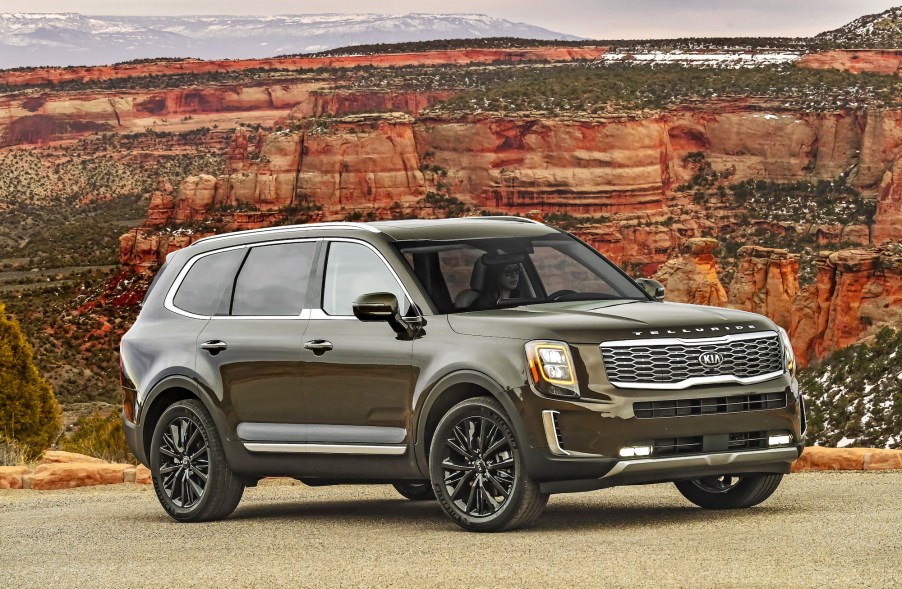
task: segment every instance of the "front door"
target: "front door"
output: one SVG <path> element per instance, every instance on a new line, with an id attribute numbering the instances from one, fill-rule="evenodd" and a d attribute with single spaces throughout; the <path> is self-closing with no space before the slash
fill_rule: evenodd
<path id="1" fill-rule="evenodd" d="M 321 287 L 304 336 L 303 356 L 306 362 L 303 386 L 309 443 L 360 445 L 363 453 L 402 454 L 411 417 L 411 398 L 414 379 L 412 365 L 412 340 L 402 339 L 384 322 L 364 323 L 353 317 L 352 302 L 361 295 L 373 292 L 390 292 L 396 295 L 403 312 L 411 307 L 408 296 L 383 258 L 370 246 L 361 242 L 334 240 L 329 243 Z"/>
<path id="2" fill-rule="evenodd" d="M 317 240 L 298 240 L 290 242 L 250 246 L 220 313 L 212 318 L 198 338 L 197 364 L 199 376 L 210 384 L 214 391 L 222 391 L 223 412 L 232 420 L 231 427 L 242 440 L 260 442 L 303 442 L 305 437 L 304 418 L 304 403 L 301 393 L 301 381 L 304 371 L 302 340 L 310 313 L 307 303 L 310 280 Z"/>

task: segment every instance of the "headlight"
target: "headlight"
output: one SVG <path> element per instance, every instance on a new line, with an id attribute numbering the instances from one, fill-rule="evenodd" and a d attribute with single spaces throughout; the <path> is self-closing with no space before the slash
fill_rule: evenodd
<path id="1" fill-rule="evenodd" d="M 576 383 L 571 353 L 569 347 L 565 342 L 549 341 L 531 341 L 526 346 L 526 352 L 529 364 L 529 371 L 533 384 L 544 394 L 561 397 L 579 397 L 578 387 Z"/>
<path id="2" fill-rule="evenodd" d="M 778 331 L 784 348 L 784 358 L 786 370 L 793 375 L 795 374 L 795 361 L 794 354 L 791 342 L 787 332 L 782 327 L 778 327 Z"/>

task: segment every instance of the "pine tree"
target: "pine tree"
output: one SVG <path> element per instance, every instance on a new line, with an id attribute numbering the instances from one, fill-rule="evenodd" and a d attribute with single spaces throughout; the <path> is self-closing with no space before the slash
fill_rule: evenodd
<path id="1" fill-rule="evenodd" d="M 17 321 L 6 314 L 5 306 L 0 302 L 0 434 L 25 446 L 30 457 L 35 457 L 52 444 L 60 429 L 61 425 L 59 406 L 49 384 L 41 377 L 33 361 L 33 352 Z"/>

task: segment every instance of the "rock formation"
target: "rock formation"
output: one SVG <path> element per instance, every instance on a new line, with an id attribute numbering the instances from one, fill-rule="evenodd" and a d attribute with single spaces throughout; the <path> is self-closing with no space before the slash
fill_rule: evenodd
<path id="1" fill-rule="evenodd" d="M 795 64 L 799 67 L 806 67 L 818 69 L 837 69 L 857 73 L 868 72 L 889 75 L 902 75 L 902 50 L 878 50 L 856 49 L 854 50 L 835 50 L 803 55 Z"/>
<path id="2" fill-rule="evenodd" d="M 691 238 L 684 243 L 682 255 L 667 262 L 659 269 L 654 278 L 664 284 L 666 291 L 666 300 L 677 302 L 723 307 L 727 306 L 727 295 L 718 277 L 716 261 L 712 253 L 718 244 L 717 240 L 709 238 Z"/>
<path id="3" fill-rule="evenodd" d="M 323 68 L 352 68 L 364 66 L 391 67 L 419 65 L 468 64 L 503 62 L 544 61 L 564 61 L 596 59 L 605 53 L 606 47 L 588 45 L 583 47 L 537 47 L 529 48 L 444 50 L 387 54 L 313 57 L 295 57 L 237 60 L 199 60 L 189 59 L 174 61 L 161 60 L 153 62 L 129 63 L 108 66 L 25 68 L 0 71 L 0 85 L 13 86 L 26 86 L 46 84 L 57 84 L 68 81 L 89 82 L 133 77 L 180 74 L 198 74 L 256 69 L 266 70 L 273 69 L 312 70 Z"/>
<path id="4" fill-rule="evenodd" d="M 898 158 L 890 170 L 886 171 L 880 184 L 878 193 L 877 208 L 873 230 L 873 243 L 891 242 L 902 243 L 902 158 Z"/>
<path id="5" fill-rule="evenodd" d="M 765 315 L 786 330 L 791 327 L 792 303 L 799 290 L 799 256 L 783 250 L 753 246 L 744 246 L 737 251 L 738 267 L 730 284 L 728 302 L 730 307 Z"/>
<path id="6" fill-rule="evenodd" d="M 790 334 L 795 352 L 802 364 L 873 335 L 880 328 L 887 325 L 898 327 L 902 324 L 902 250 L 897 243 L 890 246 L 821 253 L 817 261 L 818 272 L 815 285 L 806 286 L 800 290 L 793 303 Z"/>

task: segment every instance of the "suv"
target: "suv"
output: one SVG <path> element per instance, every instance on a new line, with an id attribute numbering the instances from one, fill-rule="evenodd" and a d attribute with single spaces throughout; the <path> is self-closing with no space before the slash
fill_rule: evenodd
<path id="1" fill-rule="evenodd" d="M 664 302 L 661 284 L 645 279 L 635 281 L 591 247 L 568 234 L 534 221 L 511 216 L 460 219 L 308 224 L 211 236 L 171 254 L 151 284 L 138 319 L 120 343 L 125 433 L 133 453 L 150 468 L 158 500 L 173 519 L 187 522 L 225 518 L 235 509 L 245 488 L 268 476 L 291 476 L 309 485 L 391 483 L 408 500 L 436 500 L 461 527 L 475 531 L 508 530 L 530 523 L 540 514 L 550 494 L 671 481 L 690 502 L 711 509 L 750 507 L 770 497 L 803 448 L 804 414 L 787 333 L 763 316 L 734 310 Z"/>

